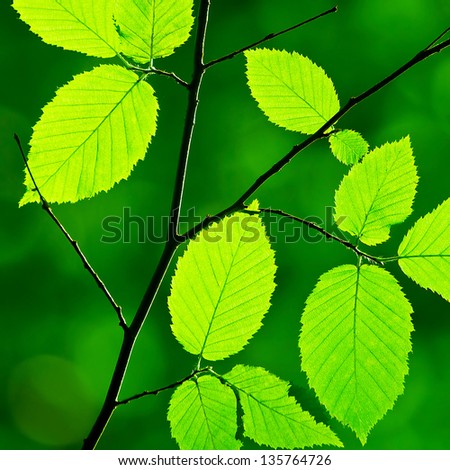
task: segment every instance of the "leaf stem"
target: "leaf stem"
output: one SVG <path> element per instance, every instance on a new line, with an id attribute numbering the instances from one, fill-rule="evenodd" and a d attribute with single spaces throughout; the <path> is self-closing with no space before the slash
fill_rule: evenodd
<path id="1" fill-rule="evenodd" d="M 148 315 L 165 274 L 178 247 L 181 243 L 177 236 L 180 214 L 180 210 L 184 189 L 184 185 L 199 99 L 199 92 L 204 72 L 204 47 L 210 4 L 210 0 L 200 0 L 194 62 L 194 71 L 192 80 L 189 86 L 188 106 L 180 152 L 179 161 L 171 208 L 171 214 L 169 222 L 169 235 L 162 254 L 130 327 L 125 331 L 122 345 L 109 387 L 101 410 L 92 428 L 83 445 L 83 449 L 94 449 L 97 444 L 113 413 L 117 406 L 118 398 L 135 342 Z"/>
<path id="2" fill-rule="evenodd" d="M 122 400 L 116 402 L 116 407 L 127 404 L 131 402 L 147 396 L 151 395 L 155 396 L 164 391 L 176 388 L 192 378 L 196 377 L 200 374 L 211 371 L 211 367 L 206 367 L 201 369 L 197 369 L 193 371 L 189 375 L 178 381 L 171 384 L 152 391 L 145 391 Z"/>
<path id="3" fill-rule="evenodd" d="M 64 236 L 69 242 L 83 264 L 84 268 L 87 270 L 107 299 L 115 311 L 118 318 L 120 327 L 125 330 L 128 328 L 121 308 L 114 299 L 104 283 L 100 278 L 91 265 L 82 251 L 77 241 L 74 240 L 56 216 L 41 192 L 34 178 L 25 155 L 19 136 L 14 133 L 14 138 L 17 144 L 28 173 L 29 174 L 35 189 L 39 196 L 42 208 L 47 213 L 57 226 Z"/>
<path id="4" fill-rule="evenodd" d="M 383 265 L 383 262 L 378 258 L 368 254 L 362 251 L 356 246 L 349 241 L 345 239 L 340 238 L 327 231 L 318 225 L 310 221 L 298 217 L 281 210 L 268 208 L 260 208 L 259 211 L 265 213 L 275 214 L 280 216 L 289 218 L 293 220 L 309 227 L 319 232 L 323 235 L 328 239 L 336 241 L 347 248 L 351 250 L 359 257 L 363 258 L 372 263 L 379 265 Z"/>
<path id="5" fill-rule="evenodd" d="M 211 61 L 206 64 L 205 67 L 208 68 L 217 64 L 233 58 L 238 55 L 248 50 L 274 38 L 292 31 L 318 19 L 333 13 L 337 12 L 338 8 L 339 7 L 335 6 L 334 7 L 317 15 L 292 26 L 275 33 L 271 33 L 259 40 L 253 43 L 243 47 L 237 50 L 217 59 Z"/>

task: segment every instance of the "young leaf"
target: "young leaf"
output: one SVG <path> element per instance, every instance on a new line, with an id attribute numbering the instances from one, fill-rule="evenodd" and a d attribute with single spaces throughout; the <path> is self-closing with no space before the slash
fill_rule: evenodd
<path id="1" fill-rule="evenodd" d="M 243 419 L 245 435 L 259 444 L 277 448 L 293 449 L 324 445 L 342 446 L 341 442 L 333 432 L 328 427 L 321 423 L 316 423 L 310 414 L 302 409 L 296 402 L 294 398 L 288 395 L 289 384 L 263 369 L 264 368 L 238 365 L 223 377 L 228 382 L 238 391 L 240 402 L 244 412 Z"/>
<path id="2" fill-rule="evenodd" d="M 58 90 L 55 99 L 44 107 L 42 117 L 34 128 L 29 157 L 29 165 L 37 185 L 48 202 L 73 202 L 90 197 L 101 191 L 109 190 L 116 182 L 128 177 L 137 161 L 144 158 L 147 146 L 156 129 L 156 121 L 158 105 L 152 87 L 132 72 L 118 66 L 102 65 L 89 72 L 77 76 L 70 82 Z M 39 201 L 39 197 L 28 174 L 25 182 L 27 190 L 19 205 Z"/>
<path id="3" fill-rule="evenodd" d="M 184 43 L 189 37 L 194 19 L 192 15 L 193 0 L 117 0 L 115 16 L 121 40 L 121 49 L 123 53 L 140 63 L 148 63 L 153 59 L 167 56 L 173 53 L 174 49 Z"/>
<path id="4" fill-rule="evenodd" d="M 175 390 L 171 399 L 168 414 L 172 435 L 177 442 L 181 450 L 238 450 L 241 446 L 241 442 L 236 439 L 237 427 L 237 407 L 236 398 L 232 390 L 217 379 L 209 375 L 204 375 L 195 380 L 190 380 L 184 383 Z"/>
<path id="5" fill-rule="evenodd" d="M 438 293 L 450 303 L 450 199 L 449 198 L 433 211 L 417 221 L 404 238 L 398 249 L 399 264 L 404 273 L 420 285 Z"/>
<path id="6" fill-rule="evenodd" d="M 303 325 L 299 341 L 303 369 L 307 374 L 311 388 L 315 389 L 318 397 L 332 415 L 353 429 L 364 445 L 370 430 L 393 405 L 398 396 L 403 392 L 404 378 L 408 370 L 407 361 L 408 354 L 411 350 L 410 334 L 413 329 L 411 318 L 412 309 L 393 276 L 383 269 L 375 266 L 363 265 L 359 268 L 348 264 L 333 269 L 321 277 L 317 285 L 308 298 L 302 318 Z"/>
<path id="7" fill-rule="evenodd" d="M 331 150 L 334 156 L 343 163 L 347 165 L 352 165 L 356 163 L 368 152 L 369 146 L 362 136 L 358 132 L 351 130 L 342 130 L 329 136 L 329 141 Z"/>
<path id="8" fill-rule="evenodd" d="M 388 240 L 391 225 L 402 223 L 412 211 L 412 204 L 415 194 L 418 179 L 409 136 L 397 142 L 389 143 L 375 149 L 365 156 L 361 162 L 353 166 L 349 173 L 343 179 L 335 197 L 335 220 L 342 219 L 339 228 L 357 236 L 359 240 L 368 245 L 375 245 Z"/>
<path id="9" fill-rule="evenodd" d="M 271 122 L 292 131 L 312 134 L 327 122 L 333 115 L 339 111 L 339 101 L 333 83 L 323 70 L 309 59 L 295 52 L 289 53 L 285 51 L 262 49 L 246 51 L 248 82 L 252 95 Z"/>
<path id="10" fill-rule="evenodd" d="M 113 14 L 114 0 L 14 0 L 13 5 L 20 15 L 21 19 L 29 25 L 31 30 L 42 38 L 46 43 L 61 47 L 65 49 L 81 52 L 91 56 L 106 58 L 116 56 L 119 48 L 119 39 L 113 23 Z"/>
<path id="11" fill-rule="evenodd" d="M 190 242 L 183 256 L 179 258 L 175 274 L 172 280 L 171 293 L 168 303 L 172 319 L 172 330 L 175 336 L 188 352 L 199 355 L 209 360 L 219 360 L 236 353 L 242 349 L 261 326 L 262 319 L 269 308 L 271 295 L 275 287 L 274 276 L 276 269 L 273 252 L 266 236 L 265 230 L 258 216 L 241 213 L 235 213 L 201 232 L 196 239 Z"/>

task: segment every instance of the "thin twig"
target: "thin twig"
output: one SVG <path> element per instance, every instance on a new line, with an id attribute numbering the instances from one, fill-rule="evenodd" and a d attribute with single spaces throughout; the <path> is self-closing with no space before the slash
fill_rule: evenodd
<path id="1" fill-rule="evenodd" d="M 204 45 L 209 13 L 210 0 L 200 0 L 194 62 L 194 72 L 192 81 L 189 88 L 188 106 L 176 180 L 172 202 L 169 226 L 169 236 L 159 261 L 129 329 L 125 332 L 121 348 L 109 387 L 101 410 L 90 432 L 83 444 L 83 449 L 94 449 L 115 409 L 118 398 L 135 342 L 140 332 L 154 301 L 167 270 L 180 242 L 177 235 L 182 197 L 190 148 L 195 122 L 199 92 L 204 72 L 203 58 L 204 54 Z"/>
<path id="2" fill-rule="evenodd" d="M 122 313 L 122 309 L 116 302 L 108 290 L 106 286 L 92 267 L 79 246 L 78 242 L 74 240 L 53 212 L 47 201 L 42 194 L 35 180 L 22 147 L 20 139 L 17 134 L 14 134 L 14 138 L 17 144 L 22 157 L 35 189 L 39 196 L 42 207 L 51 218 L 65 237 L 69 242 L 82 262 L 84 267 L 89 273 L 104 294 L 115 311 L 119 320 L 119 325 L 124 329 L 128 328 L 124 317 Z"/>
<path id="3" fill-rule="evenodd" d="M 319 232 L 323 235 L 328 239 L 336 241 L 347 248 L 351 250 L 359 257 L 361 257 L 372 263 L 382 266 L 383 262 L 379 259 L 362 251 L 356 246 L 349 241 L 345 239 L 340 238 L 329 232 L 324 229 L 318 225 L 310 221 L 298 217 L 281 210 L 268 208 L 260 208 L 259 211 L 265 213 L 275 214 L 280 216 L 289 218 L 293 220 L 309 227 Z"/>
<path id="4" fill-rule="evenodd" d="M 290 151 L 257 179 L 233 204 L 213 216 L 209 216 L 179 237 L 180 241 L 185 241 L 194 238 L 197 233 L 209 226 L 211 222 L 218 220 L 231 213 L 245 208 L 245 201 L 252 195 L 268 180 L 291 162 L 294 157 L 313 143 L 327 136 L 328 129 L 332 126 L 342 117 L 357 105 L 371 96 L 417 64 L 423 61 L 429 57 L 440 52 L 450 46 L 450 38 L 432 47 L 428 47 L 422 50 L 418 53 L 410 60 L 400 67 L 387 77 L 356 97 L 352 97 L 346 104 L 320 128 L 313 134 L 299 144 L 294 145 Z"/>
<path id="5" fill-rule="evenodd" d="M 429 49 L 438 43 L 440 39 L 441 39 L 450 31 L 450 27 L 448 27 L 435 39 L 429 44 L 425 50 L 427 50 Z"/>
<path id="6" fill-rule="evenodd" d="M 170 72 L 159 69 L 153 67 L 149 69 L 149 73 L 153 73 L 171 78 L 177 82 L 177 83 L 186 88 L 189 89 L 190 85 L 185 81 L 179 77 L 173 72 Z"/>
<path id="7" fill-rule="evenodd" d="M 125 405 L 131 402 L 147 396 L 155 396 L 164 391 L 176 388 L 191 379 L 197 376 L 202 373 L 211 371 L 211 367 L 207 367 L 198 370 L 194 370 L 191 374 L 180 380 L 171 384 L 152 391 L 145 391 L 122 400 L 116 402 L 116 407 L 118 406 Z"/>
<path id="8" fill-rule="evenodd" d="M 336 5 L 334 7 L 315 16 L 301 22 L 288 28 L 282 30 L 278 32 L 269 34 L 263 38 L 253 43 L 243 47 L 235 51 L 217 59 L 211 61 L 206 64 L 205 67 L 208 68 L 212 66 L 225 61 L 231 59 L 240 54 L 263 43 L 279 36 L 285 34 L 301 27 L 318 19 L 335 12 L 339 9 Z"/>

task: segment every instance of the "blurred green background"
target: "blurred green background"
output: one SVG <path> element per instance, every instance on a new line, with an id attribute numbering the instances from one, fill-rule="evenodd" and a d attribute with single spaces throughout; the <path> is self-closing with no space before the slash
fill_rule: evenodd
<path id="1" fill-rule="evenodd" d="M 61 234 L 37 204 L 18 209 L 18 202 L 23 192 L 23 164 L 12 137 L 16 131 L 26 144 L 43 105 L 53 97 L 56 88 L 68 82 L 74 74 L 90 69 L 100 61 L 44 44 L 18 19 L 8 0 L 0 3 L 0 132 L 2 224 L 0 234 L 1 251 L 0 406 L 0 449 L 78 448 L 102 404 L 122 336 L 112 310 Z M 53 207 L 131 319 L 161 252 L 161 244 L 136 244 L 137 234 L 133 231 L 131 243 L 101 244 L 103 217 L 121 214 L 125 206 L 135 215 L 159 217 L 168 213 L 186 102 L 184 89 L 163 76 L 152 80 L 160 103 L 159 128 L 145 161 L 140 163 L 127 181 L 89 201 Z M 342 103 L 377 82 L 416 53 L 449 25 L 450 7 L 448 0 L 343 0 L 337 13 L 268 43 L 268 47 L 299 51 L 323 67 L 333 79 Z M 244 75 L 244 60 L 241 56 L 210 69 L 205 79 L 188 174 L 184 210 L 195 206 L 199 215 L 214 213 L 235 200 L 254 179 L 288 151 L 302 137 L 270 124 L 251 99 Z M 410 134 L 420 177 L 413 213 L 404 224 L 393 227 L 391 240 L 372 252 L 392 255 L 409 226 L 448 196 L 450 131 L 450 49 L 423 62 L 343 118 L 339 125 L 357 129 L 374 147 Z M 393 265 L 389 265 L 414 307 L 415 330 L 405 393 L 371 433 L 365 449 L 450 449 L 450 310 L 441 298 L 416 286 Z M 214 366 L 223 373 L 239 362 L 267 368 L 293 384 L 293 391 L 302 405 L 337 430 L 347 448 L 362 448 L 354 435 L 329 417 L 306 386 L 305 375 L 300 371 L 297 345 L 300 314 L 307 296 L 321 274 L 338 264 L 355 262 L 353 254 L 335 243 L 285 243 L 278 241 L 274 247 L 278 256 L 277 289 L 263 328 L 239 355 Z M 332 1 L 268 0 L 212 0 L 206 55 L 210 60 L 335 5 Z M 262 205 L 280 208 L 304 217 L 313 215 L 323 218 L 346 168 L 331 156 L 324 141 L 307 150 L 256 194 Z M 189 374 L 195 362 L 172 337 L 166 301 L 170 283 L 167 278 L 137 344 L 123 390 L 123 396 L 162 386 Z M 105 449 L 176 449 L 165 417 L 170 392 L 122 407 L 113 417 L 98 447 Z M 155 64 L 189 79 L 192 39 L 172 56 Z"/>

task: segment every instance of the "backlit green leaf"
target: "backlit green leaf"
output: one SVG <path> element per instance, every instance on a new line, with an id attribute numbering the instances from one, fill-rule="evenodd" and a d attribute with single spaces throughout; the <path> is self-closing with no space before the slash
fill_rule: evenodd
<path id="1" fill-rule="evenodd" d="M 412 204 L 415 194 L 418 179 L 411 146 L 408 136 L 398 142 L 388 143 L 379 148 L 375 149 L 365 156 L 361 162 L 353 166 L 349 173 L 344 177 L 335 197 L 335 220 L 341 220 L 339 228 L 357 236 L 359 240 L 368 245 L 375 245 L 383 242 L 389 238 L 391 225 L 402 223 L 412 211 Z"/>
<path id="2" fill-rule="evenodd" d="M 322 68 L 316 65 L 309 59 L 295 52 L 289 53 L 285 51 L 262 49 L 258 49 L 245 52 L 247 60 L 247 73 L 248 83 L 252 94 L 261 109 L 272 122 L 289 130 L 310 134 L 314 133 L 339 111 L 339 101 L 333 84 Z"/>
<path id="3" fill-rule="evenodd" d="M 46 42 L 66 49 L 80 52 L 97 57 L 113 57 L 118 53 L 119 39 L 113 23 L 113 10 L 115 0 L 14 0 L 13 7 L 19 12 L 21 19 L 29 25 L 31 30 L 42 38 Z"/>
<path id="4" fill-rule="evenodd" d="M 157 103 L 152 87 L 132 72 L 118 66 L 103 65 L 89 72 L 77 76 L 69 83 L 58 90 L 55 99 L 44 107 L 42 117 L 36 125 L 32 136 L 29 163 L 33 176 L 44 197 L 50 202 L 73 202 L 90 197 L 101 191 L 107 191 L 117 182 L 128 177 L 134 166 L 139 160 L 144 158 L 149 141 L 156 131 Z M 27 191 L 19 204 L 40 201 L 28 174 L 25 181 Z"/>
<path id="5" fill-rule="evenodd" d="M 359 268 L 348 264 L 333 269 L 321 277 L 316 287 L 308 298 L 302 318 L 302 327 L 299 344 L 301 349 L 302 367 L 307 374 L 310 386 L 316 391 L 318 397 L 332 415 L 353 429 L 361 442 L 365 443 L 370 430 L 394 404 L 395 400 L 403 391 L 404 378 L 408 371 L 407 358 L 411 348 L 410 336 L 413 329 L 411 318 L 412 309 L 396 281 L 389 273 L 380 267 L 363 265 Z"/>
<path id="6" fill-rule="evenodd" d="M 450 303 L 450 199 L 447 199 L 433 211 L 417 221 L 404 238 L 398 250 L 400 267 L 407 275 L 421 286 L 436 292 Z"/>
<path id="7" fill-rule="evenodd" d="M 288 395 L 289 384 L 263 369 L 263 368 L 238 365 L 223 377 L 238 391 L 240 403 L 244 411 L 243 419 L 245 435 L 259 444 L 277 448 L 293 449 L 324 445 L 342 446 L 341 442 L 329 428 L 321 423 L 316 423 L 310 414 L 302 409 L 292 396 Z"/>
<path id="8" fill-rule="evenodd" d="M 329 136 L 329 141 L 331 150 L 334 156 L 343 163 L 348 165 L 352 165 L 359 161 L 369 150 L 369 145 L 358 132 L 351 130 L 342 130 Z"/>
<path id="9" fill-rule="evenodd" d="M 200 355 L 209 360 L 219 360 L 234 354 L 243 348 L 260 327 L 262 320 L 270 305 L 270 298 L 275 287 L 274 276 L 276 269 L 273 252 L 266 236 L 265 230 L 258 216 L 244 213 L 236 213 L 200 232 L 195 240 L 190 241 L 184 255 L 179 258 L 175 274 L 172 280 L 171 294 L 168 303 L 172 319 L 172 331 L 184 348 L 192 354 Z"/>
<path id="10" fill-rule="evenodd" d="M 140 63 L 147 63 L 155 58 L 164 57 L 172 54 L 175 48 L 183 44 L 189 37 L 194 20 L 192 14 L 193 0 L 118 0 L 115 13 L 115 17 L 121 38 L 121 49 L 123 53 Z"/>
<path id="11" fill-rule="evenodd" d="M 196 380 L 190 380 L 184 383 L 176 389 L 171 398 L 168 414 L 168 418 L 173 436 L 182 450 L 238 450 L 241 446 L 241 442 L 236 439 L 237 427 L 237 407 L 236 398 L 232 390 L 227 386 L 223 384 L 216 378 L 208 375 L 200 377 Z"/>

